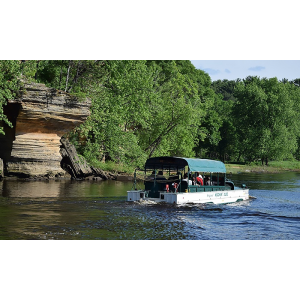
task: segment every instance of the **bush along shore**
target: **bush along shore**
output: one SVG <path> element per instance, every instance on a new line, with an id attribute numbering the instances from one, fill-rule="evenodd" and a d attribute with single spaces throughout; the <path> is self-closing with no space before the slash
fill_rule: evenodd
<path id="1" fill-rule="evenodd" d="M 110 162 L 107 164 L 103 163 L 96 163 L 97 167 L 89 167 L 93 170 L 98 172 L 92 174 L 88 174 L 87 176 L 64 176 L 60 178 L 63 179 L 91 180 L 107 180 L 130 181 L 134 181 L 134 167 L 127 166 Z M 275 162 L 270 162 L 268 166 L 264 165 L 264 166 L 257 164 L 226 163 L 225 163 L 227 174 L 259 173 L 263 173 L 270 174 L 274 173 L 293 172 L 300 172 L 300 162 L 282 162 L 279 161 Z M 26 180 L 61 179 L 56 177 L 42 177 L 31 177 Z M 138 171 L 136 175 L 136 180 L 143 180 L 144 176 L 143 171 Z M 0 180 L 3 179 L 4 175 L 0 173 Z M 6 179 L 14 178 L 17 179 L 17 177 L 6 177 Z"/>
<path id="2" fill-rule="evenodd" d="M 225 163 L 227 174 L 252 173 L 278 173 L 291 171 L 296 172 L 300 172 L 300 162 L 296 161 L 272 161 L 274 162 L 269 162 L 268 166 L 259 164 L 260 163 L 254 164 L 232 163 Z M 120 180 L 133 180 L 134 167 L 127 166 L 110 162 L 108 164 L 102 163 L 98 163 L 97 166 L 106 172 L 110 172 L 115 174 L 115 179 Z M 137 180 L 143 180 L 143 171 L 137 171 Z"/>

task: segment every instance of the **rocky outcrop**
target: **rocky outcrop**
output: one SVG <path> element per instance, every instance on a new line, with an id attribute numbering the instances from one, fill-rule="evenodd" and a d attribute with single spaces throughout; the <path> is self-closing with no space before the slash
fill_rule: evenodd
<path id="1" fill-rule="evenodd" d="M 0 181 L 3 177 L 4 170 L 3 166 L 3 162 L 1 158 L 0 159 Z"/>
<path id="2" fill-rule="evenodd" d="M 72 178 L 81 179 L 87 178 L 97 180 L 116 179 L 116 176 L 108 172 L 104 172 L 103 170 L 93 167 L 89 166 L 84 158 L 79 156 L 74 146 L 70 143 L 68 139 L 62 136 L 61 141 L 61 146 L 60 153 L 62 157 L 61 166 L 66 171 L 70 174 Z"/>
<path id="3" fill-rule="evenodd" d="M 62 139 L 61 137 L 61 142 L 62 146 L 60 150 L 60 153 L 62 157 L 61 165 L 63 169 L 64 169 L 74 178 L 82 178 L 86 177 L 91 176 L 93 172 L 84 159 L 78 156 L 77 152 L 74 146 L 68 140 L 68 139 L 63 137 Z"/>
<path id="4" fill-rule="evenodd" d="M 92 102 L 88 99 L 81 102 L 72 96 L 62 91 L 47 87 L 43 84 L 33 83 L 25 83 L 19 99 L 11 100 L 5 108 L 5 112 L 9 119 L 13 124 L 14 128 L 4 127 L 6 135 L 0 138 L 1 147 L 0 154 L 4 161 L 6 174 L 24 177 L 46 177 L 63 176 L 67 172 L 61 168 L 61 163 L 62 157 L 60 151 L 61 144 L 60 140 L 62 136 L 84 121 L 90 115 L 89 108 Z"/>

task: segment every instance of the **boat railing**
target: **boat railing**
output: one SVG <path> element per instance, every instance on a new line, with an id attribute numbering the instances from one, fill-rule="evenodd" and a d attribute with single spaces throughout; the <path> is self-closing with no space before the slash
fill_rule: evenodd
<path id="1" fill-rule="evenodd" d="M 177 178 L 178 179 L 171 178 L 167 179 L 165 178 L 155 177 L 157 178 L 149 177 L 151 178 L 147 177 L 144 180 L 144 181 L 149 182 L 153 182 L 168 183 L 178 182 L 181 181 Z"/>
<path id="2" fill-rule="evenodd" d="M 201 186 L 193 185 L 189 185 L 188 187 L 190 192 L 208 192 L 215 191 L 230 190 L 230 187 L 226 186 L 212 186 L 207 185 Z"/>

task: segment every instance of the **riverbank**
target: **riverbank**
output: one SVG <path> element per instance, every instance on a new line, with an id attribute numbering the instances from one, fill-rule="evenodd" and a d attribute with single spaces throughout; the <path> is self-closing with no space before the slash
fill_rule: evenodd
<path id="1" fill-rule="evenodd" d="M 241 173 L 278 173 L 285 172 L 289 171 L 300 172 L 300 162 L 298 161 L 272 161 L 274 162 L 270 162 L 268 166 L 264 166 L 257 164 L 248 164 L 250 165 L 242 164 L 225 164 L 227 172 L 228 173 L 236 174 Z"/>
<path id="2" fill-rule="evenodd" d="M 258 163 L 246 164 L 240 163 L 225 163 L 227 173 L 235 174 L 244 173 L 280 173 L 289 171 L 300 172 L 300 161 L 271 161 L 267 166 L 263 166 Z M 120 180 L 133 180 L 134 168 L 135 167 L 125 166 L 121 164 L 117 164 L 112 162 L 104 163 L 99 163 L 95 162 L 95 164 L 103 170 L 114 173 L 119 176 Z M 142 170 L 137 173 L 137 180 L 143 180 L 144 174 Z"/>
<path id="3" fill-rule="evenodd" d="M 278 173 L 285 172 L 289 171 L 300 172 L 300 161 L 270 161 L 267 167 L 262 165 L 258 163 L 247 164 L 239 163 L 225 163 L 227 173 L 237 174 L 242 173 Z M 126 177 L 129 176 L 133 176 L 134 168 L 129 166 L 119 165 L 111 162 L 107 164 L 102 163 L 98 166 L 104 170 Z M 137 172 L 137 178 L 143 177 L 143 172 Z"/>
<path id="4" fill-rule="evenodd" d="M 260 173 L 271 174 L 287 172 L 300 172 L 300 162 L 298 161 L 289 162 L 289 161 L 283 162 L 270 162 L 268 166 L 263 166 L 256 164 L 249 164 L 225 163 L 227 174 L 255 173 Z M 119 181 L 134 181 L 134 168 L 113 163 L 108 163 L 105 167 L 105 163 L 101 163 L 101 169 L 103 173 L 107 175 L 103 178 L 99 176 L 90 176 L 82 178 L 76 180 L 93 180 L 100 181 L 109 179 Z M 15 176 L 9 176 L 2 178 L 2 179 L 9 180 L 34 181 L 54 181 L 65 180 L 67 181 L 73 179 L 67 173 L 65 177 L 42 178 L 40 177 L 22 178 Z M 144 171 L 138 171 L 136 175 L 136 180 L 144 180 Z M 1 176 L 0 177 L 1 182 Z"/>

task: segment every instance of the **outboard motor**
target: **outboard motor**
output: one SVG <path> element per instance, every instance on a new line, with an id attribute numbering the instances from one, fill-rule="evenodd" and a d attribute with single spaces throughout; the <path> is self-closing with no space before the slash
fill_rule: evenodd
<path id="1" fill-rule="evenodd" d="M 226 179 L 225 182 L 225 184 L 230 186 L 231 190 L 234 190 L 234 183 L 231 181 Z"/>

